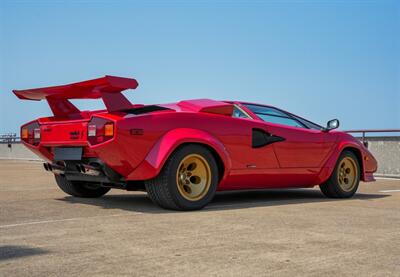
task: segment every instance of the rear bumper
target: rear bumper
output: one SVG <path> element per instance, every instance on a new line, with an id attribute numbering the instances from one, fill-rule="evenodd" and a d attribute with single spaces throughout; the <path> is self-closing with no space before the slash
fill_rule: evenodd
<path id="1" fill-rule="evenodd" d="M 93 146 L 88 143 L 85 145 L 77 144 L 73 145 L 69 144 L 57 144 L 57 146 L 51 146 L 46 143 L 41 143 L 38 145 L 34 145 L 23 142 L 24 145 L 33 152 L 47 162 L 54 163 L 59 161 L 64 162 L 66 161 L 61 159 L 56 160 L 54 148 L 66 148 L 75 147 L 83 149 L 82 154 L 81 163 L 84 163 L 88 160 L 96 159 L 116 173 L 125 178 L 128 176 L 141 161 L 141 157 L 130 155 L 127 150 L 126 144 L 122 143 L 117 143 L 117 140 L 112 139 L 112 140 Z"/>
<path id="2" fill-rule="evenodd" d="M 53 173 L 63 175 L 67 180 L 72 181 L 96 182 L 99 183 L 121 183 L 125 182 L 125 179 L 111 168 L 99 159 L 92 158 L 90 159 L 84 159 L 81 161 L 58 161 L 55 163 L 44 163 L 45 170 Z"/>

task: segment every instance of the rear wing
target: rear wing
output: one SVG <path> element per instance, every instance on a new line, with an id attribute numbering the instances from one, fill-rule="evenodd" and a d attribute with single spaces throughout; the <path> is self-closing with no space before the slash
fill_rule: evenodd
<path id="1" fill-rule="evenodd" d="M 128 109 L 132 108 L 132 104 L 121 92 L 127 89 L 136 89 L 139 83 L 134 79 L 111 76 L 106 76 L 101 78 L 89 80 L 81 82 L 58 86 L 21 90 L 13 90 L 14 93 L 19 99 L 40 101 L 41 100 L 46 99 L 54 115 L 58 116 L 67 117 L 72 114 L 76 114 L 80 112 L 68 99 L 95 99 L 102 98 L 103 101 L 108 111 L 111 112 Z"/>

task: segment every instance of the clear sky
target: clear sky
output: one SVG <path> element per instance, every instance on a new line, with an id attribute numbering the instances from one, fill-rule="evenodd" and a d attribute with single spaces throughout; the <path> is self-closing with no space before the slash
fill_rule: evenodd
<path id="1" fill-rule="evenodd" d="M 340 118 L 343 129 L 366 128 L 400 128 L 400 1 L 235 1 L 48 1 L 14 1 L 0 0 L 0 133 L 17 131 L 21 124 L 34 118 L 52 114 L 45 102 L 20 101 L 10 90 L 62 84 L 108 75 L 135 77 L 139 82 L 139 89 L 125 93 L 133 103 L 162 103 L 194 98 L 205 98 L 241 100 L 272 104 L 322 124 L 332 118 Z M 101 102 L 79 101 L 79 107 L 84 109 L 102 107 Z"/>

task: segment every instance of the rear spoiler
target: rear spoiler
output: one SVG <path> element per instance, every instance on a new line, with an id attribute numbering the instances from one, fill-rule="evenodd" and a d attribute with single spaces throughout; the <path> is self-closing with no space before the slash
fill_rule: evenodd
<path id="1" fill-rule="evenodd" d="M 139 83 L 134 79 L 111 76 L 106 76 L 104 77 L 65 85 L 23 90 L 13 90 L 14 93 L 19 99 L 40 101 L 41 100 L 46 99 L 53 113 L 57 116 L 68 117 L 72 114 L 76 114 L 80 112 L 68 99 L 95 99 L 102 98 L 103 101 L 108 111 L 111 112 L 128 109 L 132 108 L 132 104 L 121 92 L 127 89 L 136 89 Z"/>

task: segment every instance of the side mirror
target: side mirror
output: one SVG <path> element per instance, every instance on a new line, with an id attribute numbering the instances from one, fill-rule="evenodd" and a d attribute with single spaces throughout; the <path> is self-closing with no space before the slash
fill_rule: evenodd
<path id="1" fill-rule="evenodd" d="M 340 125 L 340 123 L 338 119 L 333 119 L 327 122 L 327 128 L 326 126 L 325 131 L 329 131 L 335 129 L 337 129 Z"/>

